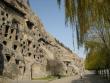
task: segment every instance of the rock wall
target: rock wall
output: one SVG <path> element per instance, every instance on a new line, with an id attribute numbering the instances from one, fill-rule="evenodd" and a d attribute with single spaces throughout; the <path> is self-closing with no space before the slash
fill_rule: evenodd
<path id="1" fill-rule="evenodd" d="M 60 45 L 61 44 L 57 42 L 54 37 L 53 37 L 45 31 L 43 24 L 42 24 L 37 16 L 32 12 L 28 2 L 28 0 L 0 0 L 0 75 L 2 75 L 12 79 L 28 79 L 39 78 L 44 77 L 50 75 L 74 75 L 79 73 L 82 67 L 81 63 L 81 59 L 75 54 L 71 52 L 67 49 Z"/>

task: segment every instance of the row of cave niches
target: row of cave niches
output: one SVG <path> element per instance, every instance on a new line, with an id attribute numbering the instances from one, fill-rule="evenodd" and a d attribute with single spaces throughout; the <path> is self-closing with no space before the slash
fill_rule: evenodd
<path id="1" fill-rule="evenodd" d="M 17 48 L 21 49 L 21 54 L 23 54 L 25 56 L 31 57 L 32 56 L 37 60 L 35 61 L 40 61 L 41 63 L 41 58 L 45 57 L 43 55 L 43 54 L 42 50 L 39 50 L 39 49 L 41 45 L 41 43 L 37 44 L 37 45 L 30 40 L 22 41 L 24 40 L 20 39 L 21 42 L 18 44 L 12 44 L 12 49 L 16 51 L 19 49 Z M 11 32 L 11 35 L 13 33 L 15 29 L 10 29 L 9 27 L 5 29 L 5 35 L 4 37 L 7 37 L 6 34 L 9 34 L 8 30 L 9 31 Z M 8 41 L 5 40 L 1 43 L 3 43 L 3 45 L 7 47 Z M 19 36 L 17 36 L 19 35 L 15 36 L 15 40 L 17 41 Z M 35 52 L 35 55 L 33 55 L 33 52 Z M 7 38 L 11 39 L 11 37 L 9 37 Z M 26 51 L 26 55 L 25 53 Z M 13 36 L 14 35 L 12 35 L 12 36 Z M 12 39 L 12 41 L 13 41 L 13 40 Z M 35 51 L 32 51 L 33 50 Z M 38 56 L 38 54 L 39 54 L 39 55 Z"/>
<path id="2" fill-rule="evenodd" d="M 9 17 L 8 13 L 4 12 L 5 11 L 0 11 L 0 20 L 1 18 L 0 30 L 2 31 L 3 41 L 2 42 L 5 47 L 7 47 L 8 42 L 11 41 L 19 41 L 20 43 L 19 44 L 15 44 L 13 43 L 11 47 L 13 47 L 10 49 L 14 49 L 12 50 L 17 51 L 19 47 L 20 50 L 21 48 L 21 54 L 25 56 L 31 57 L 32 56 L 37 60 L 39 60 L 44 57 L 43 51 L 39 50 L 39 49 L 41 45 L 40 43 L 36 45 L 37 44 L 35 44 L 30 40 L 27 39 L 25 42 L 22 38 L 19 37 L 20 32 L 19 34 L 19 23 L 14 19 L 10 20 L 8 19 Z M 9 58 L 11 57 L 7 56 L 8 62 L 9 60 Z M 38 36 L 41 37 L 41 35 L 39 32 Z M 29 28 L 30 26 L 31 28 L 31 26 L 27 24 Z M 31 50 L 36 50 L 34 51 Z M 33 52 L 34 52 L 34 56 L 33 53 Z M 43 44 L 44 46 L 44 43 Z"/>
<path id="3" fill-rule="evenodd" d="M 12 48 L 15 52 L 19 50 L 17 49 L 22 49 L 20 51 L 22 55 L 28 57 L 32 57 L 37 61 L 41 61 L 42 58 L 44 58 L 44 53 L 42 49 L 40 48 L 41 44 L 42 43 L 36 44 L 34 43 L 30 40 L 26 40 L 28 41 L 22 41 L 21 43 L 17 44 L 12 44 Z M 5 47 L 7 47 L 7 45 L 8 41 L 4 41 L 2 42 Z"/>
<path id="4" fill-rule="evenodd" d="M 3 38 L 7 40 L 7 39 L 12 40 L 10 39 L 17 40 L 19 39 L 20 43 L 23 39 L 21 38 L 20 40 L 19 35 L 19 23 L 17 23 L 16 19 L 12 19 L 11 21 L 8 21 L 8 14 L 3 11 L 0 11 L 1 15 L 0 19 L 1 18 L 2 19 L 1 22 L 3 24 L 0 24 L 0 28 L 1 34 L 3 37 Z M 7 42 L 5 41 L 3 41 L 4 45 L 7 45 Z M 15 44 L 14 48 L 15 46 L 15 51 L 17 47 Z M 40 33 L 39 36 L 41 36 Z M 31 41 L 28 42 L 31 43 Z M 23 43 L 25 43 L 24 41 Z M 34 45 L 33 47 L 35 47 Z M 22 45 L 21 44 L 21 46 L 22 46 Z M 24 46 L 24 48 L 25 48 L 25 47 Z"/>
<path id="5" fill-rule="evenodd" d="M 1 19 L 0 29 L 2 37 L 6 38 L 4 39 L 10 38 L 8 39 L 12 39 L 12 36 L 15 31 L 16 35 L 15 33 L 15 38 L 17 41 L 18 38 L 17 33 L 18 29 L 17 31 L 17 25 L 14 21 L 14 18 L 11 22 L 8 17 L 9 17 L 8 13 L 4 12 L 5 11 L 0 11 L 0 21 Z"/>
<path id="6" fill-rule="evenodd" d="M 22 37 L 20 37 L 20 36 L 22 33 L 19 33 L 19 31 L 17 29 L 12 28 L 10 26 L 7 26 L 7 25 L 3 27 L 0 27 L 3 28 L 1 29 L 2 30 L 3 39 L 6 39 L 6 40 L 8 39 L 8 40 L 10 40 L 10 41 L 19 41 L 21 44 L 20 45 L 21 47 L 23 47 L 24 50 L 26 48 L 27 45 L 28 47 L 33 47 L 34 50 L 36 48 L 36 45 L 35 44 L 33 44 L 33 42 L 31 40 L 28 40 L 28 39 L 24 41 L 22 38 Z M 7 45 L 8 41 L 6 41 L 5 40 L 3 41 L 3 44 L 6 46 Z M 17 45 L 14 45 L 14 50 L 16 50 L 17 49 Z M 38 46 L 40 47 L 41 45 L 39 42 Z M 41 44 L 46 45 L 44 43 Z M 29 51 L 29 48 L 28 51 Z M 2 29 L 3 29 L 3 30 Z M 11 40 L 12 39 L 12 40 Z M 33 45 L 32 44 L 33 44 Z M 37 47 L 38 48 L 38 47 Z"/>
<path id="7" fill-rule="evenodd" d="M 28 48 L 25 55 L 25 53 L 23 53 L 25 58 L 25 56 L 28 57 L 32 57 L 38 62 L 42 63 L 42 60 L 45 56 L 44 57 L 45 53 L 41 47 L 40 48 L 41 45 L 40 44 L 34 45 L 33 44 L 31 46 L 31 43 L 29 44 L 29 40 L 28 43 L 29 46 L 30 44 L 31 47 L 26 47 Z M 32 50 L 32 49 L 34 49 L 33 53 Z M 24 50 L 23 48 L 22 50 Z M 31 52 L 30 50 L 31 48 Z"/>
<path id="8" fill-rule="evenodd" d="M 35 49 L 37 51 L 31 52 L 32 51 L 27 51 L 27 53 L 25 55 L 23 52 L 25 58 L 26 57 L 32 57 L 33 58 L 38 62 L 42 63 L 42 61 L 45 57 L 44 54 L 45 56 L 45 52 L 42 50 L 44 49 L 42 49 L 39 47 Z M 30 49 L 31 49 L 31 48 L 30 47 Z"/>
<path id="9" fill-rule="evenodd" d="M 9 20 L 8 22 L 9 18 L 9 14 L 4 11 L 3 12 L 0 8 L 0 18 L 1 24 L 0 25 L 10 24 Z"/>
<path id="10" fill-rule="evenodd" d="M 1 9 L 0 7 L 1 12 L 0 10 L 0 18 L 3 22 L 4 21 L 9 17 L 8 13 L 6 13 L 6 12 L 1 10 Z"/>
<path id="11" fill-rule="evenodd" d="M 43 49 L 39 48 L 35 50 L 37 51 L 35 52 L 27 51 L 26 54 L 22 53 L 22 56 L 27 57 L 32 57 L 37 61 L 35 62 L 43 63 L 43 61 L 45 58 L 44 54 L 45 56 L 45 51 L 44 53 Z M 13 55 L 11 54 L 5 54 L 7 61 L 8 63 L 10 60 L 13 56 Z M 16 50 L 18 48 L 18 46 L 17 45 L 13 45 L 13 49 Z M 15 56 L 19 56 L 17 55 L 16 54 L 17 54 L 16 51 L 15 51 L 14 55 L 15 53 L 14 57 Z M 4 42 L 3 43 L 4 45 Z M 31 49 L 31 48 L 30 47 L 30 49 Z"/>

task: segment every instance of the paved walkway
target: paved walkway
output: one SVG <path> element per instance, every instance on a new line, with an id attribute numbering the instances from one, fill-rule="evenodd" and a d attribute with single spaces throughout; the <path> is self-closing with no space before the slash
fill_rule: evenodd
<path id="1" fill-rule="evenodd" d="M 82 78 L 84 79 L 80 79 L 74 80 L 70 83 L 110 83 L 110 79 L 109 81 L 107 80 L 105 80 L 99 77 L 99 76 L 89 74 L 87 75 L 86 75 Z"/>
<path id="2" fill-rule="evenodd" d="M 19 82 L 15 81 L 11 82 L 12 83 L 48 83 L 48 81 L 42 80 L 36 80 L 38 81 L 34 80 L 25 80 L 21 81 L 17 81 Z"/>
<path id="3" fill-rule="evenodd" d="M 80 79 L 78 76 L 74 77 L 63 78 L 58 80 L 55 80 L 48 83 L 110 83 L 110 79 L 109 81 L 107 80 L 102 79 L 98 76 L 91 74 L 87 74 L 89 75 L 86 75 L 82 78 L 84 79 Z"/>
<path id="4" fill-rule="evenodd" d="M 54 80 L 48 83 L 72 83 L 72 80 L 75 80 L 79 78 L 78 76 L 74 76 L 72 77 L 65 77 L 60 79 Z"/>
<path id="5" fill-rule="evenodd" d="M 18 80 L 20 81 L 15 80 L 11 81 L 13 80 L 2 80 L 4 81 L 0 81 L 0 83 L 48 83 L 48 81 L 44 80 Z"/>
<path id="6" fill-rule="evenodd" d="M 6 81 L 5 79 L 5 82 L 0 82 L 1 83 L 110 83 L 110 79 L 109 81 L 102 79 L 98 76 L 92 74 L 88 74 L 84 76 L 83 75 L 83 79 L 80 79 L 79 76 L 67 77 L 55 80 L 48 82 L 50 81 L 39 80 L 35 81 L 37 80 L 30 81 L 32 80 L 22 80 L 17 82 L 17 80 L 13 81 L 8 81 L 10 80 Z"/>

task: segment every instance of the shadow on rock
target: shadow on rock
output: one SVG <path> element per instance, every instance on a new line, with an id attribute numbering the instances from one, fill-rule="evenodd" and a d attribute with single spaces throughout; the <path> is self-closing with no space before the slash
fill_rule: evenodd
<path id="1" fill-rule="evenodd" d="M 3 46 L 4 45 L 0 44 L 0 75 L 3 75 L 4 65 L 4 57 L 2 52 L 3 48 Z"/>

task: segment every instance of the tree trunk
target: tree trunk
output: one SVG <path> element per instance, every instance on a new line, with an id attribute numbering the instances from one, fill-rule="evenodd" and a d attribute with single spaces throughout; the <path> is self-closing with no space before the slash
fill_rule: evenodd
<path id="1" fill-rule="evenodd" d="M 110 80 L 110 67 L 109 70 L 109 77 L 108 77 Z"/>
<path id="2" fill-rule="evenodd" d="M 100 72 L 101 70 L 101 78 L 103 75 L 102 69 L 101 68 Z"/>
<path id="3" fill-rule="evenodd" d="M 104 76 L 104 70 L 102 68 L 102 79 Z"/>
<path id="4" fill-rule="evenodd" d="M 98 70 L 95 70 L 95 74 L 98 75 Z"/>
<path id="5" fill-rule="evenodd" d="M 107 71 L 107 67 L 105 70 L 105 78 L 108 79 Z"/>

